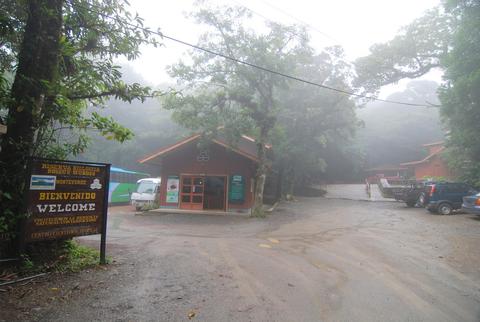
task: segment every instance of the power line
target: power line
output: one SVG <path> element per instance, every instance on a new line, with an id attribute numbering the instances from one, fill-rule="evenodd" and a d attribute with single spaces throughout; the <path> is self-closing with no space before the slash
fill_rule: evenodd
<path id="1" fill-rule="evenodd" d="M 213 55 L 218 56 L 230 61 L 264 71 L 265 72 L 269 73 L 314 86 L 325 89 L 352 96 L 389 103 L 409 106 L 422 107 L 434 107 L 431 105 L 419 104 L 388 100 L 348 91 L 314 82 L 297 77 L 273 70 L 239 59 L 196 45 L 190 43 L 167 35 L 161 32 L 152 30 L 148 28 L 142 27 L 126 21 L 125 24 L 149 33 L 154 34 L 166 39 L 198 50 L 206 52 Z M 101 12 L 96 11 L 91 8 L 84 8 L 104 17 L 115 20 L 115 18 Z"/>
<path id="2" fill-rule="evenodd" d="M 265 21 L 273 23 L 277 23 L 275 21 L 256 11 L 248 7 L 236 0 L 229 0 L 234 3 L 240 7 L 244 8 L 249 11 L 253 14 L 258 16 L 264 19 Z M 289 33 L 295 36 L 300 38 L 305 41 L 306 41 L 310 40 L 304 36 L 300 34 L 294 33 L 296 32 L 289 31 Z"/>
<path id="3" fill-rule="evenodd" d="M 274 19 L 269 18 L 261 13 L 250 8 L 240 2 L 236 0 L 228 0 L 239 6 L 244 8 L 249 11 L 253 14 L 258 16 L 262 18 L 266 21 L 275 23 Z M 325 36 L 327 34 L 319 30 L 308 23 L 299 19 L 300 18 L 291 17 L 301 23 L 303 27 L 307 28 L 317 32 Z M 355 63 L 342 57 L 337 57 L 339 61 L 343 62 L 346 64 L 355 65 Z M 274 6 L 270 4 L 265 1 L 261 1 L 267 5 L 289 16 L 291 16 L 285 12 L 281 9 Z M 309 39 L 302 35 L 290 31 L 291 34 L 300 38 L 305 41 L 309 41 Z M 329 38 L 334 41 L 336 45 L 343 46 L 341 43 L 333 38 Z"/>
<path id="4" fill-rule="evenodd" d="M 314 26 L 294 16 L 288 12 L 278 7 L 273 5 L 267 1 L 265 0 L 259 0 L 263 3 L 273 9 L 291 18 L 300 23 L 317 32 L 327 38 L 333 41 L 337 44 L 341 43 L 336 39 L 328 34 L 320 30 Z"/>
<path id="5" fill-rule="evenodd" d="M 244 65 L 261 70 L 266 72 L 311 85 L 349 95 L 350 96 L 354 96 L 369 99 L 390 103 L 410 106 L 423 107 L 432 107 L 428 105 L 411 103 L 397 101 L 387 100 L 382 99 L 361 94 L 359 94 L 336 88 L 324 85 L 280 72 L 276 71 L 254 64 L 233 57 L 198 46 L 161 33 L 157 34 L 161 36 L 166 39 L 191 47 L 226 59 Z M 156 32 L 152 32 L 156 34 Z"/>

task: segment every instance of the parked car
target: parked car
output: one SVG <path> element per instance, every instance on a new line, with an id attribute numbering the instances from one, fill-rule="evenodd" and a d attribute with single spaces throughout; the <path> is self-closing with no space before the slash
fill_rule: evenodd
<path id="1" fill-rule="evenodd" d="M 477 193 L 479 194 L 463 197 L 463 199 L 462 210 L 468 213 L 470 213 L 480 215 L 480 193 Z"/>
<path id="2" fill-rule="evenodd" d="M 463 183 L 445 182 L 435 182 L 437 183 L 426 184 L 424 196 L 424 206 L 431 212 L 436 212 L 443 215 L 449 215 L 453 213 L 453 211 L 462 207 L 463 197 L 477 193 L 468 185 Z"/>
<path id="3" fill-rule="evenodd" d="M 144 206 L 153 205 L 159 199 L 159 195 L 161 180 L 160 178 L 144 178 L 137 181 L 137 186 L 136 191 L 132 193 L 130 198 L 131 204 L 135 207 L 137 211 L 141 210 Z"/>
<path id="4" fill-rule="evenodd" d="M 396 200 L 405 202 L 408 207 L 413 207 L 417 205 L 423 207 L 423 197 L 421 197 L 425 190 L 425 182 L 417 182 L 415 181 L 403 187 L 399 188 L 393 190 L 393 195 Z"/>

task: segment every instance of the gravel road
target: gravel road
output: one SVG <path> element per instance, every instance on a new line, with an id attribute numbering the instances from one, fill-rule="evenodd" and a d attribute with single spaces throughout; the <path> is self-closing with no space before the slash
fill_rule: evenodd
<path id="1" fill-rule="evenodd" d="M 111 265 L 77 274 L 54 276 L 0 293 L 0 320 L 63 321 L 434 321 L 480 321 L 480 217 L 462 214 L 450 216 L 431 215 L 423 209 L 406 208 L 402 203 L 354 201 L 319 198 L 305 198 L 294 202 L 282 204 L 273 214 L 264 219 L 253 219 L 243 216 L 219 216 L 154 214 L 136 215 L 127 207 L 114 208 L 109 215 L 108 253 L 114 261 Z M 97 245 L 98 237 L 90 236 L 81 239 L 82 243 Z"/>

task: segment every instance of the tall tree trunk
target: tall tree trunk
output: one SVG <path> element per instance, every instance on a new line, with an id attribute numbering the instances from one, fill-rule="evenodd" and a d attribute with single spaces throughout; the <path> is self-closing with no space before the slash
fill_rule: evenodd
<path id="1" fill-rule="evenodd" d="M 291 166 L 293 165 L 289 165 L 288 168 L 285 181 L 286 181 L 286 195 L 287 199 L 293 199 L 295 182 L 295 169 Z"/>
<path id="2" fill-rule="evenodd" d="M 263 208 L 263 200 L 264 188 L 266 180 L 267 164 L 266 145 L 268 134 L 268 129 L 264 128 L 260 128 L 260 135 L 257 144 L 257 152 L 259 161 L 257 170 L 255 178 L 255 183 L 254 204 L 252 209 L 251 216 L 256 217 L 263 217 L 265 214 Z"/>
<path id="3" fill-rule="evenodd" d="M 60 41 L 62 30 L 62 12 L 63 0 L 29 0 L 28 5 L 28 16 L 18 60 L 18 66 L 12 87 L 7 119 L 8 133 L 2 138 L 0 156 L 0 173 L 1 177 L 0 198 L 2 205 L 2 214 L 0 218 L 0 229 L 14 229 L 17 223 L 22 211 L 26 165 L 27 158 L 32 151 L 35 135 L 38 128 L 38 122 L 44 106 L 44 99 L 53 94 L 58 78 L 58 67 L 61 48 Z"/>
<path id="4" fill-rule="evenodd" d="M 283 196 L 283 192 L 284 186 L 283 187 L 284 173 L 284 165 L 282 160 L 280 163 L 280 164 L 278 172 L 276 176 L 276 181 L 275 197 L 276 201 L 277 201 L 281 200 Z"/>

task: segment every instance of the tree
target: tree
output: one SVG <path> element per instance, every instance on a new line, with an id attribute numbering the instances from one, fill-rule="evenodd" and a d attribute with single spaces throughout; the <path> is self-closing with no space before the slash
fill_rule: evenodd
<path id="1" fill-rule="evenodd" d="M 394 83 L 405 78 L 417 78 L 424 75 L 434 68 L 442 68 L 441 60 L 449 53 L 452 34 L 457 26 L 455 17 L 446 13 L 440 6 L 425 12 L 424 16 L 415 20 L 410 24 L 400 29 L 399 34 L 386 43 L 373 44 L 370 48 L 370 55 L 359 58 L 355 61 L 357 76 L 355 80 L 355 85 L 362 88 L 366 91 L 372 93 L 378 92 L 382 86 Z"/>
<path id="2" fill-rule="evenodd" d="M 459 23 L 450 45 L 452 49 L 442 62 L 445 69 L 444 83 L 439 92 L 440 99 L 442 103 L 441 112 L 450 131 L 448 140 L 449 148 L 449 157 L 452 168 L 459 169 L 464 179 L 479 187 L 480 187 L 480 137 L 478 132 L 480 120 L 480 2 L 472 0 L 468 1 L 452 0 L 445 3 L 446 10 L 452 15 L 458 17 Z"/>
<path id="3" fill-rule="evenodd" d="M 308 84 L 297 82 L 292 82 L 288 89 L 277 93 L 277 99 L 283 107 L 279 109 L 276 136 L 274 141 L 275 151 L 275 165 L 283 175 L 284 194 L 294 194 L 294 190 L 298 190 L 320 180 L 325 171 L 332 171 L 344 158 L 341 153 L 336 152 L 347 146 L 356 129 L 355 103 L 344 94 L 315 88 Z M 319 83 L 347 91 L 352 91 L 349 81 L 352 71 L 352 66 L 343 60 L 343 50 L 339 47 L 333 47 L 325 50 L 319 54 L 306 55 L 297 61 L 294 73 L 300 77 Z M 343 169 L 345 173 L 349 169 Z"/>
<path id="4" fill-rule="evenodd" d="M 91 142 L 85 151 L 76 155 L 75 159 L 97 162 L 106 162 L 111 163 L 116 166 L 157 175 L 158 168 L 145 169 L 149 165 L 140 165 L 138 162 L 139 156 L 143 156 L 163 145 L 173 144 L 182 135 L 188 131 L 171 120 L 171 111 L 159 107 L 158 99 L 154 98 L 147 98 L 144 102 L 138 101 L 133 101 L 132 103 L 113 100 L 108 101 L 103 109 L 97 112 L 102 116 L 112 118 L 135 133 L 135 136 L 131 139 L 122 143 L 106 139 L 101 134 L 94 131 L 91 132 Z M 125 82 L 130 83 L 148 84 L 148 82 L 129 65 L 122 65 L 122 78 Z M 159 85 L 160 90 L 167 91 L 171 84 Z M 98 111 L 97 107 L 88 107 L 87 113 Z M 136 117 L 131 117 L 133 112 Z"/>
<path id="5" fill-rule="evenodd" d="M 480 19 L 480 2 L 473 0 L 448 0 L 440 7 L 429 11 L 404 29 L 401 34 L 385 44 L 374 45 L 371 49 L 371 55 L 357 60 L 356 65 L 358 76 L 358 84 L 363 86 L 367 91 L 376 92 L 381 86 L 395 82 L 403 78 L 413 78 L 422 76 L 433 68 L 440 67 L 444 72 L 444 81 L 439 91 L 440 104 L 440 112 L 449 130 L 447 141 L 448 153 L 451 165 L 462 175 L 464 179 L 476 184 L 480 184 L 480 169 L 478 165 L 480 160 L 480 140 L 478 136 L 478 123 L 480 112 L 480 98 L 478 92 L 480 81 L 479 27 Z"/>
<path id="6" fill-rule="evenodd" d="M 427 156 L 425 150 L 420 144 L 442 141 L 444 137 L 438 108 L 434 107 L 427 108 L 407 107 L 396 104 L 376 101 L 369 103 L 363 108 L 358 110 L 358 117 L 364 122 L 365 126 L 359 130 L 356 140 L 363 149 L 366 157 L 366 167 L 371 168 L 380 166 L 393 165 L 415 160 L 420 160 Z M 427 101 L 434 104 L 439 104 L 437 92 L 439 84 L 433 81 L 421 80 L 414 80 L 406 84 L 405 90 L 396 92 L 388 96 L 389 100 L 399 101 L 423 104 Z"/>
<path id="7" fill-rule="evenodd" d="M 25 178 L 22 174 L 24 170 L 24 165 L 33 145 L 35 132 L 38 127 L 38 116 L 41 112 L 41 108 L 52 95 L 53 84 L 57 83 L 60 46 L 60 37 L 62 25 L 62 0 L 52 0 L 43 2 L 35 1 L 29 1 L 28 16 L 25 29 L 25 33 L 20 50 L 16 75 L 11 91 L 11 99 L 8 105 L 8 115 L 7 119 L 8 133 L 2 140 L 1 153 L 2 179 L 2 201 L 3 215 L 0 219 L 0 228 L 3 230 L 15 226 L 17 218 L 14 213 L 20 210 L 22 195 Z"/>
<path id="8" fill-rule="evenodd" d="M 212 133 L 222 124 L 228 133 L 246 131 L 252 132 L 256 139 L 259 162 L 255 180 L 255 200 L 252 212 L 252 216 L 263 216 L 263 194 L 268 164 L 267 163 L 266 146 L 270 139 L 272 130 L 275 126 L 280 105 L 276 97 L 276 93 L 287 88 L 288 82 L 285 78 L 220 57 L 208 52 L 190 51 L 190 63 L 180 62 L 170 67 L 170 76 L 177 78 L 179 84 L 184 86 L 184 95 L 167 100 L 166 106 L 174 109 L 174 117 L 180 124 L 192 129 Z M 238 59 L 284 73 L 289 73 L 294 70 L 296 61 L 303 55 L 312 51 L 307 45 L 307 36 L 301 28 L 284 26 L 274 23 L 267 23 L 267 31 L 261 35 L 243 26 L 245 19 L 251 17 L 245 8 L 222 8 L 200 9 L 192 15 L 196 21 L 209 27 L 210 31 L 200 37 L 199 46 Z"/>
<path id="9" fill-rule="evenodd" d="M 0 16 L 0 33 L 2 37 L 0 45 L 1 78 L 0 121 L 8 126 L 8 133 L 1 138 L 0 166 L 1 176 L 0 199 L 2 203 L 2 213 L 0 220 L 0 231 L 12 231 L 21 215 L 27 158 L 32 155 L 62 158 L 82 151 L 88 144 L 87 130 L 95 129 L 108 138 L 123 141 L 133 136 L 131 131 L 118 124 L 111 118 L 95 113 L 88 115 L 84 112 L 89 105 L 102 106 L 110 97 L 129 102 L 135 99 L 142 100 L 157 93 L 137 83 L 127 84 L 121 80 L 121 69 L 113 63 L 116 57 L 122 56 L 133 60 L 139 55 L 139 45 L 147 43 L 159 45 L 148 29 L 142 29 L 142 19 L 129 13 L 126 1 L 120 0 L 103 1 L 93 0 L 32 0 L 27 2 L 21 1 L 11 1 L 3 7 Z M 9 78 L 13 78 L 13 84 L 8 83 Z"/>

